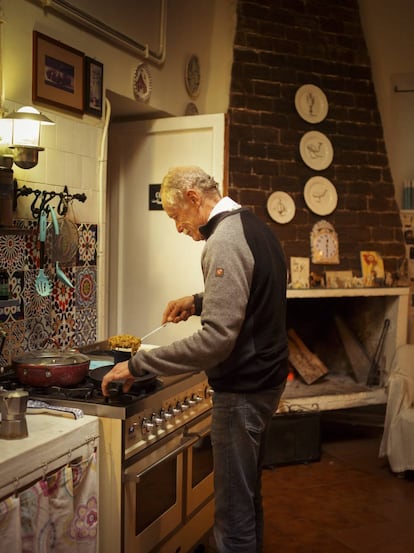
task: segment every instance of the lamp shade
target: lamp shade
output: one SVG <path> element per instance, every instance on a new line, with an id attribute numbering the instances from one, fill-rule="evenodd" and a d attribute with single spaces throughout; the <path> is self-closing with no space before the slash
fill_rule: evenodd
<path id="1" fill-rule="evenodd" d="M 45 149 L 39 145 L 40 133 L 40 125 L 52 125 L 56 124 L 32 106 L 25 106 L 3 117 L 2 123 L 4 124 L 10 120 L 12 124 L 12 134 L 10 143 L 10 148 L 14 149 L 14 163 L 21 168 L 28 169 L 34 167 L 38 161 L 38 152 Z M 1 140 L 1 128 L 0 126 L 0 142 Z"/>
<path id="2" fill-rule="evenodd" d="M 43 124 L 53 125 L 55 123 L 42 114 L 36 109 L 30 106 L 25 106 L 7 115 L 4 119 L 9 119 L 13 120 L 13 127 L 12 146 L 23 146 L 38 147 L 39 145 L 40 131 L 40 125 Z"/>

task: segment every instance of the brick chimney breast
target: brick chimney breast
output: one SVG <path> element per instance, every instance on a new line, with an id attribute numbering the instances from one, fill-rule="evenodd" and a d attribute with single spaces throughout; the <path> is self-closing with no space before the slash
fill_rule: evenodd
<path id="1" fill-rule="evenodd" d="M 370 61 L 362 30 L 357 0 L 294 0 L 238 0 L 238 18 L 235 38 L 229 113 L 229 193 L 238 201 L 250 207 L 271 226 L 281 241 L 287 258 L 294 256 L 310 257 L 309 236 L 313 225 L 321 218 L 309 210 L 303 198 L 303 189 L 308 179 L 316 175 L 325 176 L 335 185 L 338 195 L 337 210 L 325 217 L 334 227 L 339 236 L 340 262 L 334 269 L 352 269 L 356 275 L 360 274 L 359 250 L 376 250 L 383 257 L 385 270 L 395 272 L 405 251 L 404 240 L 384 142 L 380 116 L 371 75 Z M 315 171 L 305 165 L 299 151 L 300 138 L 308 131 L 317 131 L 326 135 L 334 146 L 333 164 L 321 171 Z M 318 124 L 308 123 L 297 113 L 294 100 L 296 92 L 303 84 L 313 84 L 324 90 L 329 106 L 327 117 Z M 295 201 L 296 213 L 292 221 L 284 225 L 273 222 L 266 212 L 266 199 L 277 189 L 289 193 Z M 318 271 L 334 268 L 311 265 L 311 270 Z"/>

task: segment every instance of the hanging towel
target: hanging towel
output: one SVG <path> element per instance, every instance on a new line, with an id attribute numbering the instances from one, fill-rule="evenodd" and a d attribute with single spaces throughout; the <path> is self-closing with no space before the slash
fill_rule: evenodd
<path id="1" fill-rule="evenodd" d="M 97 454 L 95 450 L 87 459 L 75 463 L 71 463 L 73 483 L 74 505 L 74 514 L 70 531 L 71 537 L 76 545 L 76 549 L 77 553 L 96 553 L 97 549 L 98 521 L 98 489 L 97 466 Z"/>
<path id="2" fill-rule="evenodd" d="M 18 497 L 12 496 L 0 502 L 0 550 L 10 552 L 21 553 L 22 549 L 21 544 L 20 507 L 20 502 Z"/>
<path id="3" fill-rule="evenodd" d="M 22 553 L 42 553 L 51 551 L 50 545 L 53 541 L 53 529 L 50 523 L 49 512 L 49 502 L 47 482 L 45 480 L 41 480 L 19 494 L 20 502 L 20 511 L 22 542 Z"/>
<path id="4" fill-rule="evenodd" d="M 70 533 L 74 512 L 73 492 L 72 471 L 68 464 L 47 478 L 47 482 L 49 494 L 49 512 L 50 522 L 53 528 L 54 539 L 49 553 L 74 553 L 76 547 L 74 548 Z"/>

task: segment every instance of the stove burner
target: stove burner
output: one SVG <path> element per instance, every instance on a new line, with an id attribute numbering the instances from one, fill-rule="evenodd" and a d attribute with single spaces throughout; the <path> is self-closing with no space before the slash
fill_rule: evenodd
<path id="1" fill-rule="evenodd" d="M 101 391 L 100 383 L 93 380 L 88 376 L 80 383 L 75 386 L 69 387 L 53 386 L 39 387 L 24 385 L 20 383 L 14 371 L 7 371 L 0 375 L 0 387 L 7 391 L 22 388 L 28 391 L 30 397 L 44 400 L 51 399 L 72 399 L 82 402 L 99 403 L 103 403 L 115 406 L 123 406 L 131 404 L 157 391 L 163 387 L 162 381 L 157 378 L 143 382 L 136 381 L 133 385 L 128 393 L 122 393 L 122 383 L 118 382 L 111 383 L 109 397 L 104 397 Z"/>

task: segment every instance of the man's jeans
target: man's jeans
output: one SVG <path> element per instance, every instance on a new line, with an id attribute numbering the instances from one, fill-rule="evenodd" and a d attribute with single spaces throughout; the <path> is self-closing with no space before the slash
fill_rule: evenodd
<path id="1" fill-rule="evenodd" d="M 214 536 L 219 553 L 261 553 L 263 544 L 263 514 L 261 488 L 261 465 L 263 460 L 266 435 L 273 414 L 276 409 L 285 386 L 284 382 L 276 388 L 251 394 L 231 393 L 214 393 L 213 400 L 211 437 L 213 446 L 215 498 L 215 519 Z"/>

